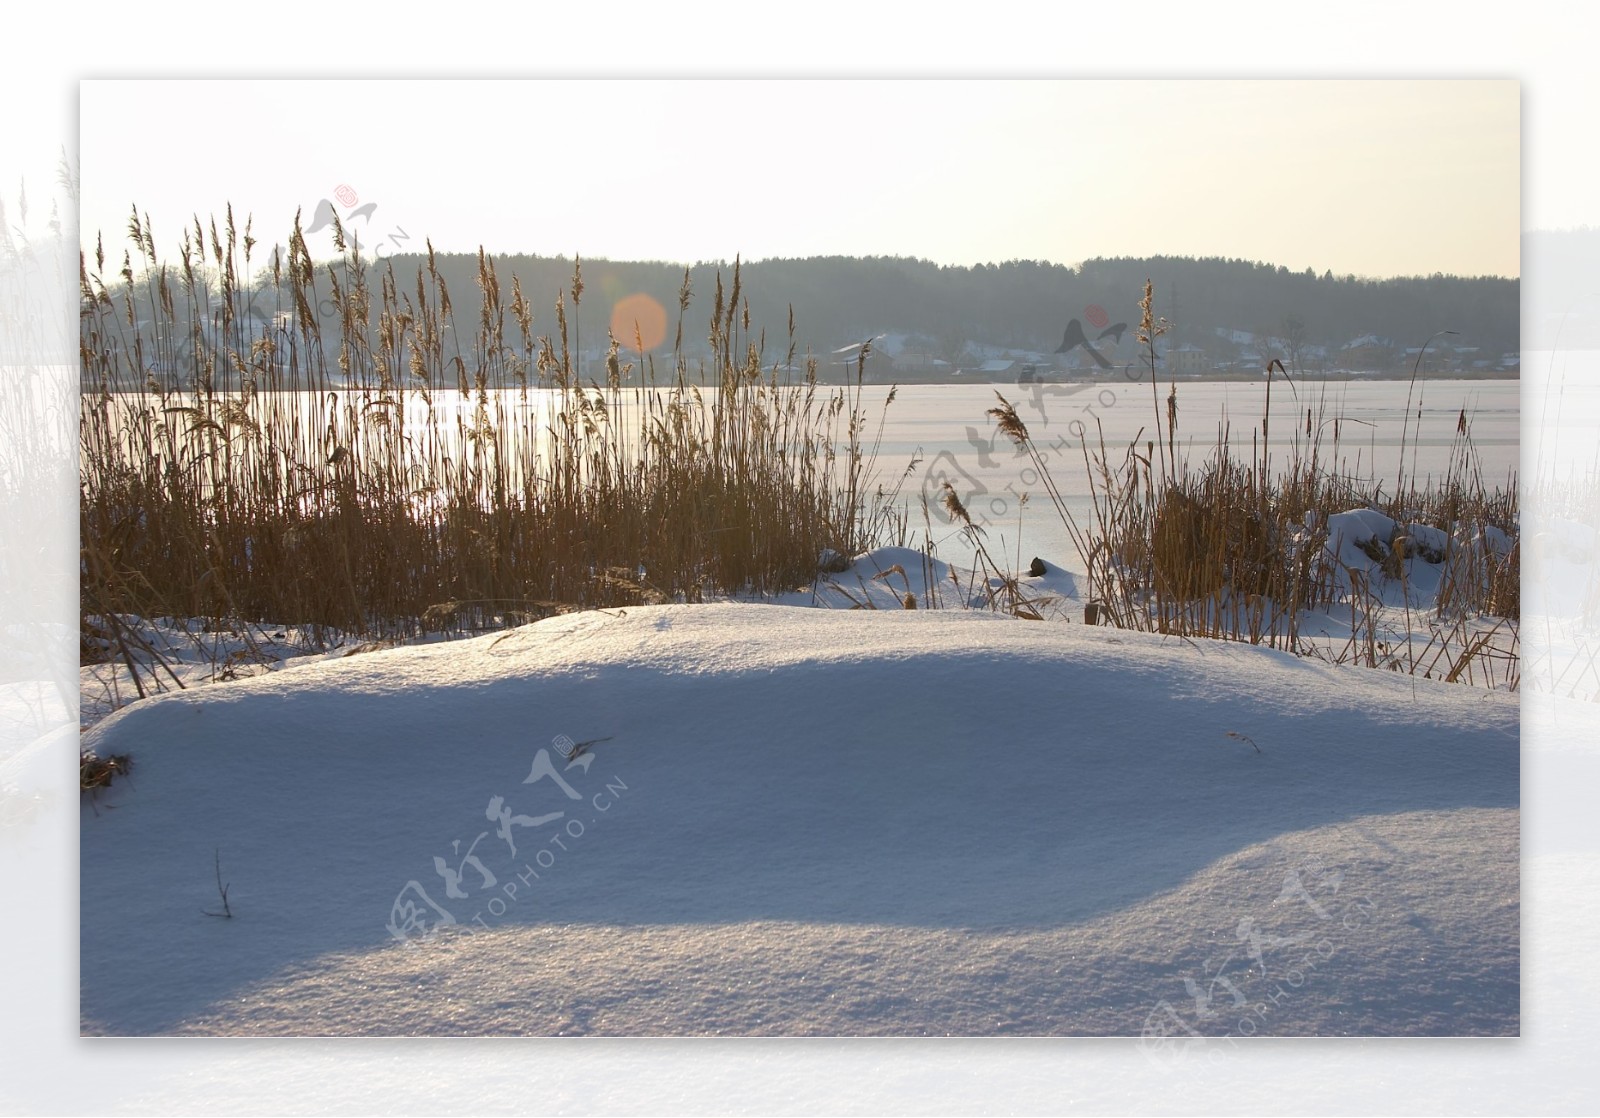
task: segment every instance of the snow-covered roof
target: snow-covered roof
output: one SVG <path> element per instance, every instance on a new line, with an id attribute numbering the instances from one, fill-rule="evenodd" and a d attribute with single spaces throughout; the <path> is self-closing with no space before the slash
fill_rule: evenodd
<path id="1" fill-rule="evenodd" d="M 1346 344 L 1341 348 L 1348 349 L 1363 348 L 1368 347 L 1395 348 L 1396 343 L 1391 339 L 1369 333 L 1356 338 Z"/>
<path id="2" fill-rule="evenodd" d="M 912 343 L 911 335 L 903 332 L 887 332 L 877 336 L 874 342 L 874 350 L 892 358 L 897 357 L 908 349 L 915 349 L 921 347 Z"/>
<path id="3" fill-rule="evenodd" d="M 838 355 L 854 354 L 860 350 L 865 342 L 857 341 L 831 350 L 831 354 Z M 878 335 L 869 340 L 874 352 L 878 351 L 878 341 L 886 335 Z"/>

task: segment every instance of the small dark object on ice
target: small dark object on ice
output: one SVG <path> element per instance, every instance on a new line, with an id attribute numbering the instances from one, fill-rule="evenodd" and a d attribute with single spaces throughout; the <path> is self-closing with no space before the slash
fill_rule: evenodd
<path id="1" fill-rule="evenodd" d="M 223 912 L 217 912 L 202 910 L 204 915 L 231 919 L 232 915 L 228 900 L 228 891 L 229 885 L 224 885 L 221 879 L 220 870 L 220 849 L 215 849 L 214 854 L 214 862 L 217 885 L 222 902 Z"/>
<path id="2" fill-rule="evenodd" d="M 596 738 L 574 743 L 563 735 L 554 739 L 553 743 L 557 751 L 568 761 L 574 760 L 585 752 L 592 745 L 611 740 L 611 736 Z"/>
<path id="3" fill-rule="evenodd" d="M 1028 572 L 1030 577 L 1043 577 L 1047 572 L 1047 567 L 1044 561 L 1038 557 L 1034 557 L 1031 562 Z"/>
<path id="4" fill-rule="evenodd" d="M 1258 753 L 1262 753 L 1258 745 L 1247 735 L 1236 732 L 1231 731 L 1227 732 L 1227 737 L 1237 740 L 1241 740 L 1250 744 Z"/>
<path id="5" fill-rule="evenodd" d="M 131 756 L 124 754 L 114 754 L 103 760 L 91 752 L 85 751 L 80 754 L 80 791 L 91 791 L 110 786 L 116 776 L 126 776 L 131 772 L 132 764 Z"/>
<path id="6" fill-rule="evenodd" d="M 568 759 L 574 759 L 583 754 L 588 747 L 606 741 L 612 740 L 612 737 L 608 736 L 576 743 L 573 747 Z"/>
<path id="7" fill-rule="evenodd" d="M 132 769 L 132 758 L 126 754 L 114 754 L 103 760 L 90 751 L 81 751 L 80 756 L 80 793 L 88 792 L 93 813 L 98 816 L 97 796 L 100 789 L 109 787 L 117 776 L 127 777 Z"/>

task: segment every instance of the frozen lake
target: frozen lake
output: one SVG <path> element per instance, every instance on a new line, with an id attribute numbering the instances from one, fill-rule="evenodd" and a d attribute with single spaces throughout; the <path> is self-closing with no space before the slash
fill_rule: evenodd
<path id="1" fill-rule="evenodd" d="M 890 487 L 916 456 L 921 460 L 904 484 L 920 539 L 920 495 L 935 506 L 943 479 L 951 481 L 976 522 L 985 523 L 991 553 L 1002 539 L 1007 555 L 1025 565 L 1033 554 L 1075 570 L 1079 559 L 1030 464 L 998 430 L 986 411 L 997 404 L 996 390 L 1012 402 L 1044 455 L 1056 485 L 1080 524 L 1090 513 L 1088 479 L 1080 446 L 1084 431 L 1097 447 L 1101 431 L 1113 464 L 1120 462 L 1126 446 L 1156 438 L 1157 418 L 1149 384 L 1115 378 L 1089 385 L 911 385 L 901 387 L 888 413 L 878 457 L 879 479 Z M 1507 485 L 1519 467 L 1521 406 L 1518 380 L 1432 380 L 1416 384 L 1407 422 L 1408 381 L 1298 381 L 1294 392 L 1281 381 L 1273 384 L 1270 421 L 1272 464 L 1281 468 L 1295 445 L 1306 446 L 1307 408 L 1311 409 L 1313 435 L 1321 425 L 1322 455 L 1339 473 L 1365 480 L 1380 478 L 1392 492 L 1404 437 L 1407 474 L 1423 483 L 1446 472 L 1463 408 L 1487 486 Z M 1264 381 L 1179 382 L 1176 451 L 1194 469 L 1214 452 L 1224 433 L 1236 457 L 1248 461 L 1260 430 L 1267 389 Z M 944 558 L 960 560 L 971 552 L 936 508 L 933 533 Z M 868 389 L 869 439 L 887 389 Z M 1168 382 L 1160 384 L 1161 429 L 1164 433 Z M 1334 419 L 1338 419 L 1338 446 L 1334 455 Z"/>

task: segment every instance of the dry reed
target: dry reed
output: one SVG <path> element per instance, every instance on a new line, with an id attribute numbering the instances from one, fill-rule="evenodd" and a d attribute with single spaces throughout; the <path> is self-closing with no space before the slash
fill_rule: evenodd
<path id="1" fill-rule="evenodd" d="M 1307 408 L 1304 428 L 1282 441 L 1283 461 L 1274 462 L 1268 437 L 1272 376 L 1282 363 L 1269 362 L 1264 407 L 1250 461 L 1235 458 L 1225 429 L 1207 459 L 1194 467 L 1177 444 L 1177 389 L 1173 384 L 1163 418 L 1156 388 L 1154 339 L 1166 330 L 1146 284 L 1139 337 L 1149 356 L 1158 433 L 1164 417 L 1167 434 L 1139 445 L 1139 435 L 1117 453 L 1089 431 L 1081 447 L 1091 492 L 1091 517 L 1081 524 L 1062 497 L 1040 450 L 1009 400 L 990 410 L 1000 432 L 1026 451 L 1040 484 L 1067 530 L 1087 576 L 1086 619 L 1121 627 L 1266 644 L 1310 655 L 1319 653 L 1299 632 L 1306 611 L 1350 611 L 1352 634 L 1344 653 L 1336 657 L 1442 679 L 1516 688 L 1520 678 L 1518 492 L 1514 473 L 1500 486 L 1486 482 L 1471 436 L 1470 418 L 1462 409 L 1445 475 L 1422 484 L 1405 472 L 1405 435 L 1400 448 L 1401 473 L 1395 493 L 1386 493 L 1381 482 L 1358 480 L 1341 455 L 1342 416 L 1330 415 L 1322 404 Z M 1406 648 L 1379 647 L 1376 614 L 1384 605 L 1364 573 L 1339 564 L 1327 548 L 1329 517 L 1357 507 L 1383 512 L 1397 525 L 1391 539 L 1366 541 L 1388 577 L 1404 580 L 1407 559 L 1420 558 L 1441 565 L 1440 593 L 1432 618 L 1406 618 Z M 1438 554 L 1405 535 L 1408 524 L 1439 525 L 1451 541 Z M 1425 625 L 1434 636 L 1420 648 L 1409 634 Z M 1505 554 L 1489 544 L 1495 531 L 1513 542 Z"/>
<path id="2" fill-rule="evenodd" d="M 707 330 L 710 360 L 691 363 L 684 340 L 693 294 L 684 273 L 675 346 L 664 369 L 635 334 L 632 356 L 614 336 L 592 377 L 577 342 L 584 287 L 579 266 L 555 306 L 555 329 L 541 335 L 516 276 L 507 302 L 492 258 L 478 254 L 479 313 L 459 316 L 430 245 L 413 278 L 371 263 L 335 220 L 336 261 L 314 262 L 297 218 L 287 246 L 260 265 L 248 222 L 240 234 L 230 206 L 223 225 L 184 229 L 176 263 L 158 258 L 150 223 L 134 209 L 119 273 L 108 281 L 103 245 L 81 267 L 80 510 L 83 630 L 111 626 L 118 614 L 274 621 L 324 632 L 383 635 L 518 622 L 568 608 L 700 600 L 714 592 L 784 590 L 811 581 L 824 548 L 851 555 L 873 542 L 894 516 L 888 494 L 869 495 L 876 448 L 867 446 L 860 385 L 820 387 L 813 358 L 796 365 L 792 315 L 787 356 L 770 362 L 741 302 L 738 261 L 724 300 L 721 275 Z"/>

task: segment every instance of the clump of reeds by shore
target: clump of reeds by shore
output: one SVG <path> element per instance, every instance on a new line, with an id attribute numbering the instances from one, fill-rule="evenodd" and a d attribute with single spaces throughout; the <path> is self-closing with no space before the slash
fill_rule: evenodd
<path id="1" fill-rule="evenodd" d="M 1352 637 L 1334 657 L 1440 678 L 1515 687 L 1520 673 L 1518 503 L 1516 477 L 1494 486 L 1484 478 L 1471 438 L 1470 419 L 1462 409 L 1446 474 L 1422 484 L 1405 467 L 1405 444 L 1394 489 L 1339 469 L 1343 420 L 1320 404 L 1306 407 L 1304 427 L 1274 436 L 1269 424 L 1272 383 L 1289 378 L 1280 361 L 1270 362 L 1260 423 L 1252 433 L 1252 457 L 1244 461 L 1233 453 L 1227 430 L 1219 431 L 1215 448 L 1202 463 L 1192 464 L 1178 442 L 1177 387 L 1172 384 L 1164 408 L 1156 388 L 1154 339 L 1162 330 L 1147 284 L 1140 335 L 1148 351 L 1154 410 L 1152 436 L 1109 448 L 1098 425 L 1082 439 L 1083 464 L 1091 483 L 1092 514 L 1080 525 L 1056 488 L 1047 462 L 1008 400 L 990 411 L 1000 431 L 1029 453 L 1042 486 L 1068 531 L 1089 579 L 1089 615 L 1118 627 L 1255 642 L 1315 655 L 1299 630 L 1304 611 L 1350 612 Z M 1420 555 L 1442 566 L 1437 604 L 1423 625 L 1434 637 L 1397 649 L 1375 638 L 1374 614 L 1384 606 L 1366 574 L 1339 563 L 1327 546 L 1329 518 L 1353 508 L 1380 511 L 1396 525 L 1387 538 L 1361 541 L 1385 576 L 1403 580 L 1407 560 Z M 1407 536 L 1436 525 L 1449 539 L 1439 555 L 1423 554 L 1429 545 Z M 1492 546 L 1490 540 L 1510 540 L 1509 550 Z"/>
<path id="2" fill-rule="evenodd" d="M 860 384 L 819 387 L 815 361 L 796 357 L 792 315 L 786 352 L 770 357 L 743 301 L 737 261 L 698 326 L 687 270 L 678 301 L 677 341 L 660 366 L 639 337 L 612 337 L 601 367 L 582 370 L 573 342 L 584 307 L 581 265 L 542 323 L 512 276 L 508 298 L 492 259 L 479 252 L 477 310 L 460 314 L 430 251 L 414 276 L 372 265 L 335 221 L 337 261 L 314 262 L 297 219 L 286 250 L 260 260 L 248 221 L 240 233 L 230 207 L 223 225 L 184 229 L 176 261 L 161 259 L 149 223 L 134 210 L 118 275 L 107 278 L 104 246 L 82 264 L 80 526 L 83 618 L 135 615 L 258 620 L 361 634 L 514 622 L 567 608 L 697 599 L 714 592 L 787 589 L 810 580 L 824 548 L 850 555 L 874 542 L 892 505 L 869 494 L 873 465 Z M 683 338 L 704 328 L 710 356 L 691 365 Z"/>

